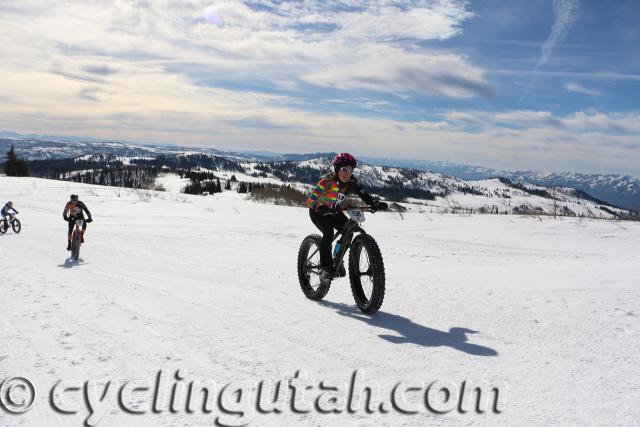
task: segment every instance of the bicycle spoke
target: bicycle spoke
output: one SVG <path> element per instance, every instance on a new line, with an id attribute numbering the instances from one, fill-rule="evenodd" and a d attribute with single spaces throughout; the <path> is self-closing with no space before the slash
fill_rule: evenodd
<path id="1" fill-rule="evenodd" d="M 319 277 L 321 268 L 320 266 L 319 247 L 316 246 L 315 250 L 308 256 L 307 261 L 305 268 L 305 274 L 309 281 L 309 286 L 315 291 L 320 285 L 320 281 Z"/>

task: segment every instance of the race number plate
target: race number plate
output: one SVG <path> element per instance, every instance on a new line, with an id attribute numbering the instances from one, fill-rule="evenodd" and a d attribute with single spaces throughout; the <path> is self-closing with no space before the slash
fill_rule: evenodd
<path id="1" fill-rule="evenodd" d="M 84 220 L 80 219 L 76 219 L 76 225 L 81 226 L 83 226 Z"/>
<path id="2" fill-rule="evenodd" d="M 357 222 L 360 223 L 365 221 L 364 213 L 359 209 L 348 209 L 347 212 L 349 216 L 352 220 Z"/>

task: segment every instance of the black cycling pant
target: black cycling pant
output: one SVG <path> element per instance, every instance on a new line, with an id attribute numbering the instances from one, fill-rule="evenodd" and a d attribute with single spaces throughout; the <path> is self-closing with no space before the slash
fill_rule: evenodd
<path id="1" fill-rule="evenodd" d="M 324 268 L 332 268 L 332 261 L 331 246 L 334 236 L 334 229 L 341 230 L 342 228 L 349 219 L 341 212 L 328 215 L 322 215 L 312 209 L 309 209 L 310 218 L 314 224 L 322 233 L 322 239 L 320 247 L 321 266 Z"/>
<path id="2" fill-rule="evenodd" d="M 87 226 L 87 221 L 83 218 L 81 218 L 69 217 L 68 224 L 68 234 L 71 235 L 75 226 L 76 219 L 81 219 L 83 220 L 82 231 L 86 230 Z"/>

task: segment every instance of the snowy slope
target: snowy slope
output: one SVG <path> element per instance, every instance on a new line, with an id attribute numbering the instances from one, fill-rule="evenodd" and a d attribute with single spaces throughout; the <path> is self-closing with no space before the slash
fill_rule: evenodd
<path id="1" fill-rule="evenodd" d="M 619 217 L 627 218 L 637 214 L 611 206 L 586 194 L 567 187 L 555 186 L 551 189 L 525 182 L 515 182 L 502 178 L 468 181 L 445 174 L 409 169 L 362 164 L 357 169 L 356 175 L 360 182 L 381 196 L 399 200 L 410 198 L 417 200 L 433 200 L 435 196 L 440 199 L 431 205 L 450 211 L 459 209 L 498 213 L 540 213 L 603 218 Z M 318 177 L 331 169 L 330 157 L 323 156 L 295 161 L 260 162 L 197 152 L 174 153 L 170 154 L 122 155 L 98 153 L 88 154 L 70 159 L 31 161 L 32 175 L 44 178 L 63 178 L 86 183 L 127 182 L 126 186 L 147 186 L 148 182 L 140 182 L 144 173 L 155 174 L 155 167 L 165 171 L 183 174 L 187 172 L 210 172 L 222 179 L 230 179 L 234 176 L 237 181 L 308 186 L 316 182 Z M 126 168 L 134 165 L 138 168 L 148 168 L 140 171 L 135 178 L 127 175 Z M 550 191 L 556 191 L 559 204 L 554 202 L 550 195 Z M 110 169 L 125 177 L 121 179 L 111 173 Z"/>
<path id="2" fill-rule="evenodd" d="M 543 197 L 513 187 L 498 179 L 488 179 L 476 181 L 466 181 L 452 178 L 459 185 L 465 185 L 470 187 L 482 194 L 466 194 L 455 190 L 450 194 L 438 198 L 433 202 L 425 203 L 429 206 L 436 207 L 447 212 L 451 212 L 453 207 L 459 210 L 470 210 L 477 211 L 495 206 L 497 213 L 519 213 L 536 212 L 553 215 L 554 211 L 559 215 L 580 216 L 610 219 L 615 217 L 611 212 L 624 216 L 627 212 L 621 209 L 605 205 L 609 212 L 599 209 L 603 205 L 576 195 L 571 188 L 556 188 L 555 207 L 553 198 Z M 530 189 L 550 192 L 554 190 L 529 184 L 521 184 Z"/>
<path id="3" fill-rule="evenodd" d="M 3 254 L 0 300 L 0 379 L 13 374 L 33 380 L 38 399 L 30 412 L 17 416 L 0 411 L 0 426 L 81 426 L 88 414 L 80 399 L 70 392 L 66 399 L 80 406 L 77 415 L 56 414 L 48 405 L 48 392 L 58 380 L 154 380 L 159 369 L 170 375 L 178 368 L 188 380 L 214 379 L 218 385 L 244 380 L 285 380 L 304 368 L 314 380 L 347 381 L 356 368 L 381 384 L 385 399 L 398 381 L 505 381 L 509 388 L 504 413 L 433 414 L 424 410 L 414 415 L 387 413 L 296 414 L 287 408 L 280 414 L 252 414 L 253 425 L 551 425 L 633 425 L 640 417 L 640 380 L 636 372 L 640 346 L 640 223 L 568 218 L 557 219 L 493 215 L 464 216 L 409 212 L 403 221 L 390 212 L 367 216 L 364 228 L 378 240 L 385 261 L 388 289 L 381 311 L 371 319 L 356 310 L 345 278 L 335 281 L 323 304 L 305 300 L 298 286 L 295 263 L 299 242 L 314 229 L 305 209 L 256 204 L 231 191 L 204 198 L 170 192 L 148 192 L 36 179 L 0 177 L 0 197 L 14 201 L 23 223 L 23 233 L 0 235 L 0 248 Z M 112 402 L 98 426 L 212 425 L 221 412 L 169 413 L 126 414 Z M 70 193 L 77 192 L 93 213 L 79 265 L 68 261 L 62 209 Z M 149 396 L 139 399 L 138 408 L 149 404 Z M 108 394 L 105 403 L 116 399 Z"/>
<path id="4" fill-rule="evenodd" d="M 91 138 L 60 137 L 43 135 L 23 135 L 0 131 L 0 152 L 6 152 L 11 145 L 15 145 L 19 155 L 30 160 L 65 158 L 84 155 L 108 152 L 118 156 L 141 157 L 165 154 L 196 153 L 205 153 L 218 155 L 241 162 L 252 161 L 300 161 L 302 166 L 321 168 L 326 162 L 318 162 L 317 157 L 332 157 L 335 153 L 281 154 L 266 152 L 239 152 L 220 150 L 211 148 L 183 147 L 172 145 L 161 145 L 95 140 Z M 590 174 L 570 172 L 511 171 L 439 161 L 432 161 L 369 157 L 363 156 L 360 160 L 372 165 L 401 167 L 432 171 L 467 180 L 478 180 L 494 178 L 499 176 L 508 178 L 514 181 L 531 183 L 546 186 L 559 186 L 579 189 L 606 202 L 629 209 L 640 210 L 640 178 L 627 175 L 613 174 Z"/>

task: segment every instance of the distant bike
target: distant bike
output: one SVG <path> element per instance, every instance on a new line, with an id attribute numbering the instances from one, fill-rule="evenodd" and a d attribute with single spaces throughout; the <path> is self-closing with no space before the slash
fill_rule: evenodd
<path id="1" fill-rule="evenodd" d="M 75 261 L 79 260 L 80 249 L 82 242 L 82 228 L 84 224 L 85 219 L 75 219 L 75 226 L 71 238 L 71 258 Z"/>
<path id="2" fill-rule="evenodd" d="M 15 214 L 10 214 L 8 219 L 4 218 L 0 220 L 0 233 L 3 234 L 9 229 L 9 225 L 10 223 L 11 227 L 16 234 L 21 232 L 21 225 L 20 221 L 16 218 Z"/>
<path id="3" fill-rule="evenodd" d="M 385 293 L 385 272 L 382 255 L 376 241 L 361 228 L 365 211 L 373 212 L 370 206 L 359 209 L 345 209 L 349 218 L 342 230 L 334 238 L 339 249 L 334 248 L 334 257 L 332 269 L 332 277 L 342 277 L 347 275 L 342 262 L 346 252 L 350 248 L 350 253 L 348 261 L 349 273 L 352 294 L 356 303 L 361 311 L 368 314 L 374 314 L 382 305 Z M 298 251 L 298 276 L 301 289 L 307 298 L 314 300 L 322 300 L 329 290 L 331 283 L 321 283 L 320 278 L 321 267 L 319 250 L 321 242 L 321 235 L 311 234 L 304 238 Z"/>

